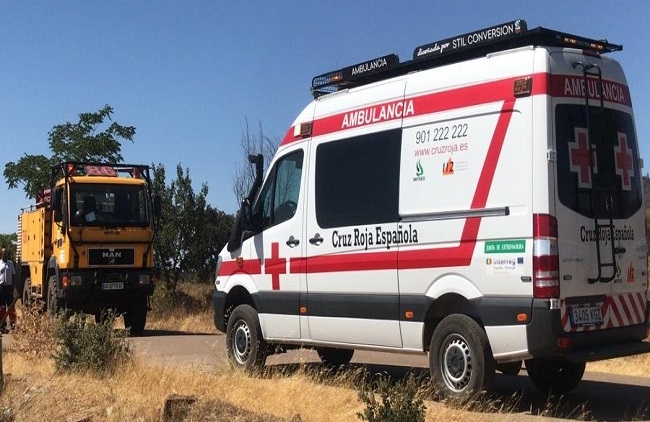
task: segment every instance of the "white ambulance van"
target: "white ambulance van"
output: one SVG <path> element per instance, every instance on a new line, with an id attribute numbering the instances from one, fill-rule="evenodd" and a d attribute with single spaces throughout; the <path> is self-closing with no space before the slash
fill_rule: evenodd
<path id="1" fill-rule="evenodd" d="M 568 392 L 582 380 L 586 362 L 650 352 L 648 337 L 648 272 L 641 165 L 628 84 L 620 65 L 605 54 L 620 50 L 622 46 L 541 28 L 529 29 L 521 19 L 416 47 L 412 59 L 401 62 L 396 55 L 384 56 L 315 77 L 312 82 L 313 101 L 296 117 L 262 179 L 261 156 L 251 156 L 259 176 L 242 206 L 229 243 L 219 256 L 213 298 L 215 326 L 226 334 L 227 354 L 236 367 L 252 368 L 264 365 L 268 354 L 297 347 L 315 348 L 323 362 L 333 365 L 348 364 L 355 349 L 428 354 L 431 376 L 443 396 L 464 396 L 490 387 L 496 371 L 517 375 L 523 364 L 532 382 L 543 391 Z"/>

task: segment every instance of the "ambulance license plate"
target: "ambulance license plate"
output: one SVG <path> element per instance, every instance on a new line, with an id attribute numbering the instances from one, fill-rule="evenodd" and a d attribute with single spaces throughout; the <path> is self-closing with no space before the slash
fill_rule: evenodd
<path id="1" fill-rule="evenodd" d="M 576 326 L 599 325 L 603 323 L 603 318 L 601 308 L 600 306 L 593 306 L 589 307 L 574 307 L 570 309 L 571 325 Z"/>
<path id="2" fill-rule="evenodd" d="M 101 284 L 101 289 L 104 290 L 120 290 L 124 289 L 124 283 L 122 282 L 105 282 Z"/>

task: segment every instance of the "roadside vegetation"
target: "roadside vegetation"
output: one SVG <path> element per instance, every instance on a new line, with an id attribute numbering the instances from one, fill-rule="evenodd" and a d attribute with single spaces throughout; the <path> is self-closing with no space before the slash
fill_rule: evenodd
<path id="1" fill-rule="evenodd" d="M 396 421 L 426 421 L 449 420 L 478 421 L 519 421 L 539 416 L 589 420 L 593 418 L 586 403 L 577 405 L 553 398 L 531 405 L 518 394 L 508 397 L 482 394 L 470 400 L 440 402 L 428 381 L 412 374 L 398 380 L 381 373 L 370 374 L 362 365 L 334 371 L 319 364 L 273 365 L 262 372 L 251 374 L 228 368 L 216 368 L 212 371 L 197 367 L 178 368 L 141 362 L 132 353 L 128 338 L 113 315 L 109 315 L 98 325 L 92 317 L 74 316 L 52 320 L 36 309 L 19 309 L 19 326 L 12 332 L 13 350 L 3 352 L 4 386 L 0 395 L 0 421 L 60 420 L 65 421 L 162 421 L 166 401 L 171 396 L 190 398 L 188 406 L 177 408 L 170 420 L 201 421 Z M 205 334 L 215 334 L 210 305 L 211 284 L 180 283 L 174 291 L 167 291 L 164 286 L 156 289 L 146 330 Z M 612 372 L 642 375 L 650 363 L 649 357 L 643 357 L 607 366 Z M 625 415 L 630 420 L 642 420 L 646 410 L 641 409 Z"/>

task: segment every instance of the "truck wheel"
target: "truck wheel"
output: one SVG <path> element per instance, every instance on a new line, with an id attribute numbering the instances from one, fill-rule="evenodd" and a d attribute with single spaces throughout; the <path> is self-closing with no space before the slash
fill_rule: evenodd
<path id="1" fill-rule="evenodd" d="M 553 393 L 561 395 L 566 393 L 575 388 L 582 379 L 585 369 L 585 363 L 576 363 L 564 360 L 538 359 L 525 360 L 525 364 L 529 377 L 538 389 L 547 394 Z"/>
<path id="2" fill-rule="evenodd" d="M 266 342 L 263 338 L 258 315 L 254 308 L 246 304 L 242 304 L 235 308 L 229 318 L 226 333 L 226 344 L 228 357 L 232 365 L 242 368 L 246 370 L 258 369 L 264 366 L 268 352 L 268 347 Z"/>
<path id="3" fill-rule="evenodd" d="M 495 364 L 486 334 L 477 322 L 465 315 L 459 314 L 453 314 L 443 319 L 435 330 L 431 339 L 429 355 L 430 373 L 439 394 L 442 398 L 452 396 L 464 399 L 469 398 L 479 392 L 490 388 L 495 374 Z"/>
<path id="4" fill-rule="evenodd" d="M 55 276 L 50 276 L 48 282 L 47 308 L 47 312 L 50 318 L 52 319 L 56 317 L 61 308 L 61 304 L 56 294 L 57 293 Z"/>
<path id="5" fill-rule="evenodd" d="M 26 278 L 24 283 L 22 293 L 21 291 L 21 296 L 22 304 L 25 309 L 31 307 L 32 303 L 31 278 Z"/>
<path id="6" fill-rule="evenodd" d="M 125 329 L 129 330 L 130 335 L 135 336 L 139 336 L 143 334 L 145 329 L 147 313 L 147 301 L 145 297 L 144 300 L 139 300 L 132 303 L 129 307 L 127 311 L 123 316 Z"/>
<path id="7" fill-rule="evenodd" d="M 348 364 L 351 360 L 354 353 L 354 349 L 342 349 L 336 348 L 322 347 L 316 349 L 321 360 L 326 366 L 333 367 L 337 367 Z"/>

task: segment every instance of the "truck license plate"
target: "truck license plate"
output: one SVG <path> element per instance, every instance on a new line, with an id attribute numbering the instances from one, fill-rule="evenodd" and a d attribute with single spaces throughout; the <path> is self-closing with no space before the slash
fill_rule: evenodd
<path id="1" fill-rule="evenodd" d="M 603 318 L 601 308 L 600 306 L 593 306 L 589 307 L 574 307 L 570 309 L 571 323 L 574 326 L 599 325 L 603 323 Z"/>
<path id="2" fill-rule="evenodd" d="M 101 284 L 101 289 L 104 290 L 119 290 L 124 289 L 124 283 L 122 282 L 106 282 Z"/>

